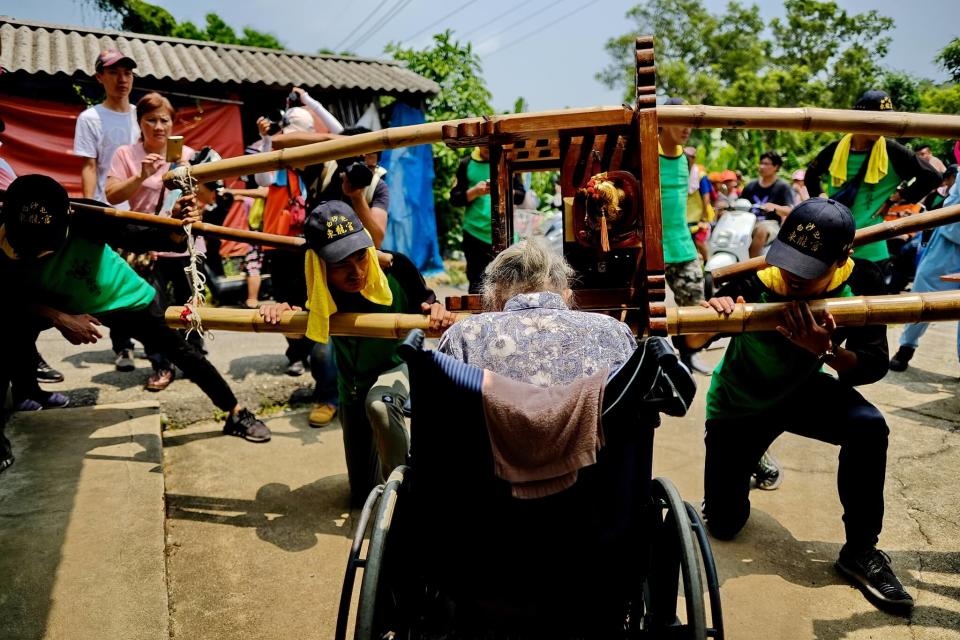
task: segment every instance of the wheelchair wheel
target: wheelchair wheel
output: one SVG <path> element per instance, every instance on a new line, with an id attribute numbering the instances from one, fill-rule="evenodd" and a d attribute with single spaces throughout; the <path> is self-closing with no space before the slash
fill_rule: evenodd
<path id="1" fill-rule="evenodd" d="M 707 629 L 707 636 L 720 640 L 724 640 L 724 634 L 718 576 L 711 546 L 707 537 L 706 527 L 700 514 L 690 503 L 685 502 L 686 509 L 697 540 L 706 580 L 709 599 L 712 628 Z"/>
<path id="2" fill-rule="evenodd" d="M 707 629 L 700 566 L 699 547 L 687 507 L 672 482 L 664 478 L 655 478 L 651 488 L 655 507 L 657 528 L 651 552 L 650 570 L 644 590 L 645 610 L 642 627 L 645 636 L 653 638 L 665 637 L 703 640 L 710 636 Z M 684 599 L 686 621 L 681 622 L 677 614 L 681 585 Z"/>
<path id="3" fill-rule="evenodd" d="M 373 489 L 365 502 L 351 548 L 342 589 L 334 640 L 345 640 L 357 569 L 363 568 L 354 636 L 354 640 L 372 640 L 378 636 L 376 631 L 377 619 L 383 612 L 379 610 L 385 603 L 379 602 L 382 591 L 380 580 L 386 554 L 387 541 L 394 515 L 399 491 L 408 467 L 400 466 L 393 471 L 385 484 Z M 363 540 L 372 526 L 366 557 L 362 557 Z"/>

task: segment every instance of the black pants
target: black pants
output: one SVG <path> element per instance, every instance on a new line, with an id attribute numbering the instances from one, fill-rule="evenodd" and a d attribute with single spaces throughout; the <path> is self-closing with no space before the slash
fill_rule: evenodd
<path id="1" fill-rule="evenodd" d="M 190 301 L 193 295 L 193 290 L 185 269 L 189 264 L 189 257 L 159 257 L 155 262 L 147 279 L 153 286 L 158 295 L 158 302 L 162 308 L 172 305 L 182 305 Z M 170 359 L 160 353 L 146 349 L 147 356 L 156 371 L 172 368 Z M 186 331 L 178 330 L 181 335 L 185 336 L 188 342 L 202 352 L 204 348 L 203 338 L 198 333 L 193 332 L 186 336 Z M 198 263 L 198 268 L 202 270 L 202 263 Z M 121 330 L 121 335 L 128 333 Z"/>
<path id="2" fill-rule="evenodd" d="M 304 307 L 307 299 L 307 289 L 305 273 L 304 255 L 300 252 L 274 249 L 264 252 L 264 259 L 267 264 L 267 269 L 271 275 L 272 290 L 274 300 L 278 302 L 285 302 L 293 306 Z M 313 342 L 303 336 L 302 338 L 286 338 L 288 345 L 286 355 L 290 362 L 307 361 L 313 348 Z"/>
<path id="3" fill-rule="evenodd" d="M 714 419 L 706 421 L 705 514 L 710 532 L 719 539 L 732 539 L 746 523 L 750 512 L 749 494 L 751 474 L 763 453 L 780 434 L 788 432 L 840 446 L 837 483 L 842 506 L 847 543 L 858 548 L 875 545 L 882 527 L 884 508 L 883 492 L 889 429 L 881 413 L 855 390 L 826 374 L 818 372 L 782 406 L 774 412 L 737 419 Z"/>
<path id="4" fill-rule="evenodd" d="M 484 271 L 495 256 L 492 245 L 481 240 L 464 231 L 462 246 L 466 263 L 466 273 L 469 285 L 469 294 L 479 294 L 481 290 L 481 285 Z"/>
<path id="5" fill-rule="evenodd" d="M 155 297 L 150 306 L 139 310 L 114 311 L 95 315 L 99 320 L 112 331 L 117 328 L 142 343 L 148 353 L 157 353 L 168 359 L 185 373 L 194 383 L 198 385 L 217 407 L 224 411 L 231 411 L 237 404 L 237 399 L 227 383 L 216 369 L 197 348 L 190 344 L 175 330 L 166 325 L 158 297 Z M 28 363 L 28 366 L 16 366 L 11 373 L 14 390 L 18 396 L 15 400 L 45 396 L 36 379 L 36 365 L 34 360 L 28 359 L 36 352 L 35 343 L 40 331 L 49 327 L 38 323 L 30 324 L 23 322 L 11 329 L 9 347 L 12 351 L 10 361 Z"/>

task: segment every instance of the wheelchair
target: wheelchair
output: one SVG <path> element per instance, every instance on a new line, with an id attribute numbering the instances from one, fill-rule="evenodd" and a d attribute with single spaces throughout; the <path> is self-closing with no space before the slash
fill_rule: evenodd
<path id="1" fill-rule="evenodd" d="M 700 514 L 682 499 L 669 479 L 652 477 L 653 434 L 662 414 L 684 415 L 695 392 L 694 381 L 663 337 L 644 339 L 629 361 L 608 376 L 601 407 L 605 446 L 598 452 L 596 464 L 580 469 L 576 483 L 559 493 L 536 499 L 514 499 L 509 483 L 496 477 L 481 397 L 482 370 L 423 347 L 424 333 L 414 330 L 398 348 L 410 374 L 411 451 L 406 462 L 370 493 L 360 514 L 345 573 L 335 637 L 345 639 L 352 618 L 356 640 L 391 638 L 724 638 L 716 565 Z M 351 617 L 356 588 L 357 609 Z"/>

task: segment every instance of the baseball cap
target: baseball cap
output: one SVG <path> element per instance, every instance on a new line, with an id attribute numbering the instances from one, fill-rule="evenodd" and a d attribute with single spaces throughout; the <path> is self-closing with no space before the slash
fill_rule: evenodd
<path id="1" fill-rule="evenodd" d="M 95 70 L 99 73 L 102 69 L 122 63 L 126 64 L 132 69 L 137 67 L 136 62 L 130 57 L 125 55 L 115 48 L 110 48 L 100 52 L 95 62 Z"/>
<path id="2" fill-rule="evenodd" d="M 62 247 L 67 235 L 70 205 L 67 192 L 60 184 L 48 176 L 36 174 L 28 174 L 17 178 L 9 185 L 5 195 L 2 218 L 8 240 L 19 258 L 35 258 L 46 252 L 55 251 Z"/>
<path id="3" fill-rule="evenodd" d="M 785 270 L 801 278 L 812 279 L 820 277 L 834 264 L 844 257 L 852 246 L 856 228 L 852 213 L 846 206 L 832 199 L 822 198 L 810 198 L 794 208 L 787 217 L 766 256 L 767 263 Z"/>
<path id="4" fill-rule="evenodd" d="M 873 89 L 875 90 L 869 90 L 863 93 L 854 105 L 854 109 L 858 110 L 881 111 L 894 110 L 894 106 L 890 97 L 885 91 Z"/>
<path id="5" fill-rule="evenodd" d="M 331 200 L 320 204 L 313 211 L 306 222 L 304 232 L 308 247 L 313 250 L 327 263 L 339 262 L 356 252 L 373 246 L 373 242 L 354 210 L 345 202 L 338 200 Z"/>

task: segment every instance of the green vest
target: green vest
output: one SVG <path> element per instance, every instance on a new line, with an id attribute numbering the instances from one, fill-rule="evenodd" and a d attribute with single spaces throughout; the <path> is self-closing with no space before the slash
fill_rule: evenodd
<path id="1" fill-rule="evenodd" d="M 354 401 L 366 394 L 381 374 L 399 365 L 403 362 L 395 350 L 400 342 L 396 339 L 386 339 L 331 336 L 336 356 L 338 388 L 341 402 L 345 403 Z M 349 296 L 349 302 L 343 304 L 337 299 L 338 311 L 364 313 L 403 313 L 408 311 L 409 305 L 407 296 L 398 280 L 387 272 L 387 280 L 393 295 L 393 302 L 389 306 L 372 303 L 358 294 Z M 335 299 L 341 297 L 335 294 Z"/>
<path id="2" fill-rule="evenodd" d="M 794 345 L 776 331 L 750 332 L 734 335 L 721 360 L 715 369 L 707 396 L 706 419 L 730 419 L 759 414 L 774 409 L 823 366 L 816 356 Z M 844 284 L 833 294 L 822 297 L 849 297 L 853 295 L 849 285 Z M 787 299 L 765 291 L 760 296 L 759 302 L 781 302 Z"/>
<path id="3" fill-rule="evenodd" d="M 893 169 L 892 163 L 888 163 L 888 173 L 876 184 L 861 183 L 851 210 L 854 217 L 857 229 L 874 225 L 883 222 L 882 218 L 872 216 L 896 190 L 902 180 Z M 881 261 L 890 257 L 885 240 L 865 245 L 855 248 L 853 257 L 873 261 Z M 869 152 L 855 152 L 851 151 L 848 156 L 847 167 L 847 180 L 853 178 L 859 171 L 862 165 L 869 157 Z M 841 187 L 833 187 L 832 178 L 828 175 L 828 195 L 832 196 Z"/>
<path id="4" fill-rule="evenodd" d="M 464 232 L 469 233 L 476 238 L 488 244 L 492 244 L 491 203 L 491 198 L 488 194 L 479 197 L 468 203 L 465 209 L 463 228 Z M 490 180 L 490 166 L 488 162 L 479 162 L 471 158 L 467 166 L 467 189 L 482 181 Z"/>
<path id="5" fill-rule="evenodd" d="M 688 161 L 682 153 L 677 159 L 659 155 L 662 223 L 662 238 L 664 261 L 667 265 L 686 262 L 697 259 L 697 252 L 686 221 L 689 172 Z"/>
<path id="6" fill-rule="evenodd" d="M 61 311 L 73 314 L 93 314 L 121 310 L 135 310 L 147 307 L 156 295 L 154 288 L 142 278 L 109 246 L 93 242 L 84 238 L 70 236 L 59 251 L 37 263 L 37 268 L 24 269 L 22 274 L 23 280 L 20 284 L 29 295 L 36 292 L 38 299 Z"/>

